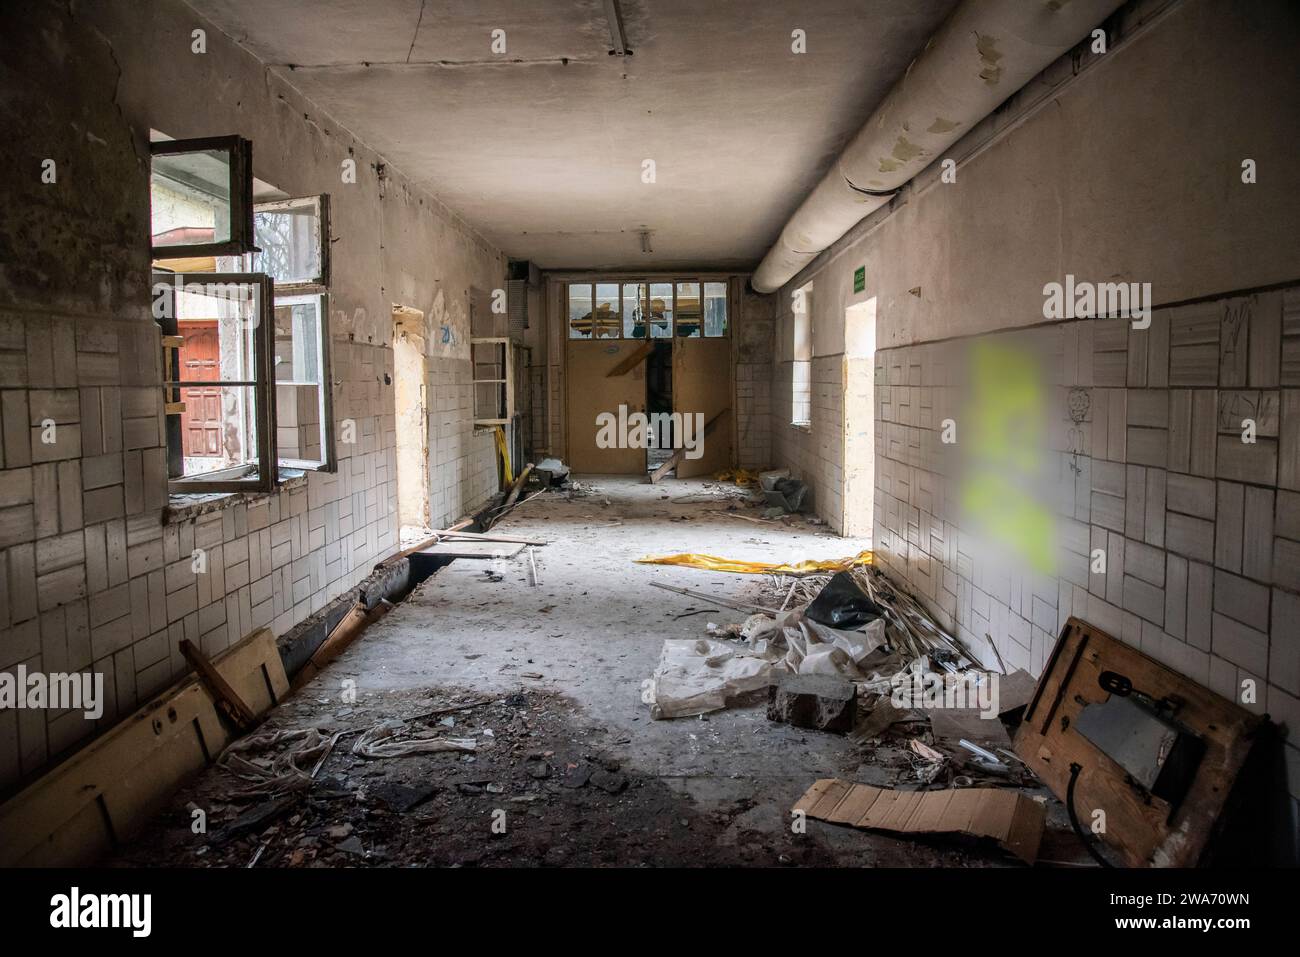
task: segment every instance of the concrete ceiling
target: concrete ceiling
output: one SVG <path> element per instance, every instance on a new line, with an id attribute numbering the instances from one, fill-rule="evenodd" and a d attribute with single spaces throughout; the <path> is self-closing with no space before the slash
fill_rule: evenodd
<path id="1" fill-rule="evenodd" d="M 189 0 L 190 4 L 513 257 L 532 259 L 543 268 L 750 268 L 759 261 L 789 216 L 954 5 L 950 0 L 620 0 L 630 57 L 613 56 L 603 0 Z M 807 53 L 791 53 L 791 31 L 806 31 Z M 506 31 L 506 54 L 491 52 L 492 30 Z M 642 183 L 642 163 L 654 159 L 656 182 Z M 650 230 L 651 254 L 642 252 L 642 229 Z"/>

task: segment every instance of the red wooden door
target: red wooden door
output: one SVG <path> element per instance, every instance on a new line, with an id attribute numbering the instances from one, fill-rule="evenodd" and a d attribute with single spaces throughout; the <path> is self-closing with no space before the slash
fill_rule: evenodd
<path id="1" fill-rule="evenodd" d="M 181 390 L 186 409 L 182 413 L 183 454 L 187 457 L 217 457 L 221 455 L 221 389 L 217 387 L 194 387 Z M 180 353 L 181 380 L 216 381 L 220 379 L 220 349 L 217 321 L 182 322 L 180 328 L 184 341 Z"/>

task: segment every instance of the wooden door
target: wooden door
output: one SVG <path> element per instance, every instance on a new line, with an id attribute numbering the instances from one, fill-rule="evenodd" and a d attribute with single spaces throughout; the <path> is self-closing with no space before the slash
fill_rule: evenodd
<path id="1" fill-rule="evenodd" d="M 223 454 L 221 445 L 222 423 L 222 397 L 220 387 L 195 387 L 181 389 L 185 408 L 181 415 L 183 446 L 184 457 L 219 457 Z M 180 331 L 184 338 L 180 354 L 181 380 L 216 381 L 220 379 L 220 347 L 217 321 L 180 322 Z"/>
<path id="2" fill-rule="evenodd" d="M 702 412 L 705 424 L 723 412 L 703 442 L 703 453 L 698 459 L 683 458 L 674 472 L 679 479 L 714 474 L 733 465 L 732 441 L 734 416 L 732 410 L 731 337 L 704 338 L 700 337 L 677 337 L 673 346 L 673 375 L 674 411 L 686 416 Z"/>
<path id="3" fill-rule="evenodd" d="M 574 473 L 641 475 L 646 473 L 646 452 L 644 448 L 600 447 L 597 440 L 600 429 L 598 418 L 602 413 L 611 413 L 618 421 L 621 406 L 626 408 L 624 415 L 645 410 L 645 361 L 638 362 L 631 370 L 615 376 L 608 375 L 633 352 L 643 350 L 644 341 L 632 339 L 568 339 L 566 355 L 568 446 L 568 465 Z M 616 429 L 618 438 L 625 437 L 620 429 Z"/>

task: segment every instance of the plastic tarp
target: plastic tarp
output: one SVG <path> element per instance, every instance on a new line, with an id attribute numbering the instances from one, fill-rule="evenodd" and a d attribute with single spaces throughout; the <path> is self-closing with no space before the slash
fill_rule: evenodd
<path id="1" fill-rule="evenodd" d="M 798 674 L 817 674 L 840 675 L 857 680 L 867 677 L 859 665 L 876 650 L 887 644 L 883 619 L 876 619 L 862 629 L 850 630 L 832 628 L 809 619 L 803 610 L 796 609 L 782 614 L 774 620 L 750 629 L 748 641 L 757 653 L 779 657 L 785 669 Z"/>
<path id="2" fill-rule="evenodd" d="M 852 557 L 821 560 L 806 560 L 791 564 L 779 564 L 731 559 L 699 553 L 685 553 L 663 556 L 649 556 L 637 559 L 637 563 L 684 566 L 711 571 L 744 574 L 762 574 L 775 573 L 796 575 L 830 571 L 834 572 L 843 571 L 855 566 L 872 564 L 872 551 L 865 550 Z"/>
<path id="3" fill-rule="evenodd" d="M 753 615 L 743 627 L 745 645 L 710 639 L 669 639 L 664 642 L 659 663 L 652 676 L 648 697 L 653 718 L 668 718 L 702 714 L 727 707 L 773 683 L 777 672 L 836 675 L 860 681 L 869 678 L 861 666 L 865 659 L 887 643 L 883 619 L 876 619 L 863 629 L 851 631 L 831 628 L 806 618 L 800 609 L 781 614 L 776 620 Z"/>
<path id="4" fill-rule="evenodd" d="M 659 663 L 653 674 L 649 697 L 652 717 L 657 719 L 696 715 L 723 709 L 738 698 L 764 689 L 770 684 L 774 662 L 737 645 L 706 638 L 694 639 L 669 639 L 664 642 Z"/>

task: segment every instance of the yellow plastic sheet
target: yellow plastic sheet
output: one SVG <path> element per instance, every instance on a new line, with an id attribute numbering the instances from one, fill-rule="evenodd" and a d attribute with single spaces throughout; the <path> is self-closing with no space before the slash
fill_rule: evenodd
<path id="1" fill-rule="evenodd" d="M 505 483 L 513 483 L 514 479 L 509 450 L 502 426 L 495 426 L 495 438 L 497 448 L 502 460 Z"/>
<path id="2" fill-rule="evenodd" d="M 834 572 L 843 571 L 855 566 L 872 564 L 872 551 L 864 550 L 855 556 L 838 559 L 806 560 L 792 564 L 782 564 L 736 560 L 698 553 L 686 553 L 664 556 L 649 556 L 638 559 L 637 563 L 685 566 L 712 571 L 743 574 L 764 574 L 773 573 L 798 575 L 819 572 Z"/>

